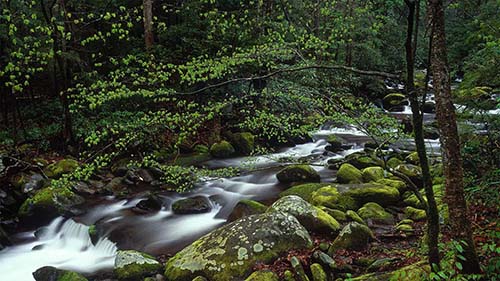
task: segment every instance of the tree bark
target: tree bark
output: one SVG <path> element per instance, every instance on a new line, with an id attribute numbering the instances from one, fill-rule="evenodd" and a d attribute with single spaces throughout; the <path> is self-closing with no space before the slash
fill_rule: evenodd
<path id="1" fill-rule="evenodd" d="M 446 194 L 445 198 L 448 205 L 451 234 L 456 241 L 465 242 L 464 251 L 460 254 L 466 259 L 462 263 L 462 273 L 466 274 L 479 273 L 481 271 L 472 236 L 472 230 L 470 222 L 468 218 L 467 206 L 464 195 L 463 172 L 459 138 L 457 129 L 455 109 L 452 101 L 450 79 L 447 58 L 445 24 L 445 17 L 443 4 L 443 0 L 428 0 L 429 15 L 432 29 L 431 38 L 432 42 L 431 49 L 431 64 L 433 75 L 434 87 L 436 102 L 436 115 L 440 131 L 443 159 L 443 164 L 446 190 Z"/>
<path id="2" fill-rule="evenodd" d="M 144 28 L 144 34 L 145 46 L 147 50 L 149 50 L 153 47 L 154 41 L 153 26 L 153 11 L 152 13 L 153 0 L 144 0 L 143 3 Z"/>
<path id="3" fill-rule="evenodd" d="M 418 2 L 410 0 L 404 0 L 408 8 L 407 25 L 407 34 L 405 46 L 406 50 L 406 62 L 407 72 L 406 91 L 409 99 L 412 112 L 412 117 L 415 143 L 420 165 L 422 169 L 423 185 L 427 199 L 427 204 L 426 208 L 427 220 L 428 247 L 429 249 L 428 256 L 429 264 L 437 266 L 430 266 L 434 270 L 440 269 L 440 261 L 438 245 L 439 227 L 439 215 L 434 195 L 430 171 L 423 134 L 423 113 L 420 109 L 418 98 L 418 90 L 415 88 L 414 79 L 415 58 L 417 42 L 417 26 L 413 34 L 414 26 L 418 25 L 418 14 L 416 14 Z"/>

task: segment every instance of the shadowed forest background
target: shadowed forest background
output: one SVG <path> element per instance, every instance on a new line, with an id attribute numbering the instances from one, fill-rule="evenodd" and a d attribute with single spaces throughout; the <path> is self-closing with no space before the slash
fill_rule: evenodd
<path id="1" fill-rule="evenodd" d="M 376 1 L 340 0 L 170 1 L 2 0 L 0 8 L 0 272 L 9 280 L 300 280 L 500 280 L 500 228 L 498 224 L 500 195 L 500 2 L 496 0 L 398 0 Z"/>

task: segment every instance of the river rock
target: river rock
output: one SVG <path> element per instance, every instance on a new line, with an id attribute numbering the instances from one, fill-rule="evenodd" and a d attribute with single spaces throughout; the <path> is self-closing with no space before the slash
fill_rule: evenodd
<path id="1" fill-rule="evenodd" d="M 160 198 L 154 194 L 150 194 L 147 198 L 142 200 L 137 203 L 134 209 L 134 211 L 141 213 L 146 213 L 153 212 L 161 210 L 162 206 L 162 202 Z"/>
<path id="2" fill-rule="evenodd" d="M 64 174 L 73 172 L 77 168 L 79 167 L 79 163 L 75 160 L 71 159 L 63 159 L 58 161 L 47 166 L 44 170 L 44 172 L 47 177 L 56 179 L 61 177 Z"/>
<path id="3" fill-rule="evenodd" d="M 335 135 L 329 135 L 327 138 L 327 142 L 330 144 L 325 147 L 325 150 L 333 152 L 337 152 L 343 150 L 343 139 Z"/>
<path id="4" fill-rule="evenodd" d="M 244 199 L 239 201 L 231 213 L 228 218 L 228 221 L 231 222 L 250 215 L 258 214 L 263 213 L 267 210 L 267 206 L 259 202 L 252 200 L 248 200 Z"/>
<path id="5" fill-rule="evenodd" d="M 364 205 L 357 212 L 361 218 L 362 218 L 366 221 L 371 220 L 377 222 L 381 222 L 391 224 L 393 223 L 393 216 L 389 213 L 381 206 L 378 204 L 373 202 L 369 202 Z"/>
<path id="6" fill-rule="evenodd" d="M 279 281 L 279 279 L 277 275 L 273 272 L 269 270 L 260 270 L 252 273 L 249 277 L 244 280 L 247 281 Z"/>
<path id="7" fill-rule="evenodd" d="M 239 133 L 235 133 L 231 135 L 231 142 L 237 152 L 244 155 L 250 155 L 254 149 L 255 147 L 255 137 L 252 133 L 246 132 L 243 132 Z"/>
<path id="8" fill-rule="evenodd" d="M 249 216 L 226 225 L 200 238 L 179 252 L 166 263 L 165 274 L 168 280 L 187 281 L 198 275 L 204 276 L 211 280 L 230 280 L 247 278 L 256 262 L 267 264 L 273 261 L 282 254 L 292 250 L 298 250 L 312 247 L 312 241 L 307 231 L 294 216 L 280 212 L 269 212 L 262 214 Z"/>
<path id="9" fill-rule="evenodd" d="M 271 205 L 268 211 L 274 212 L 275 211 L 280 211 L 295 216 L 302 225 L 307 229 L 313 231 L 332 233 L 337 233 L 340 229 L 340 224 L 332 217 L 329 214 L 317 207 L 312 205 L 298 196 L 291 195 L 281 198 Z"/>
<path id="10" fill-rule="evenodd" d="M 175 201 L 172 205 L 172 211 L 177 214 L 190 214 L 205 213 L 211 211 L 211 205 L 208 198 L 204 196 L 196 196 L 188 198 Z"/>
<path id="11" fill-rule="evenodd" d="M 386 167 L 394 169 L 395 168 L 399 165 L 405 163 L 402 160 L 396 157 L 391 157 L 386 163 Z"/>
<path id="12" fill-rule="evenodd" d="M 352 165 L 358 169 L 363 169 L 368 167 L 377 166 L 383 166 L 384 162 L 380 159 L 377 159 L 367 155 L 363 153 L 356 153 L 348 155 L 345 159 L 345 162 Z"/>
<path id="13" fill-rule="evenodd" d="M 234 155 L 235 154 L 235 150 L 233 146 L 227 141 L 223 140 L 222 142 L 216 143 L 213 144 L 210 149 L 210 153 L 213 157 L 218 158 L 228 158 Z"/>
<path id="14" fill-rule="evenodd" d="M 78 273 L 70 271 L 65 270 L 61 270 L 51 266 L 47 266 L 40 268 L 33 272 L 33 276 L 36 281 L 87 281 L 88 279 Z"/>
<path id="15" fill-rule="evenodd" d="M 361 250 L 365 248 L 371 240 L 375 239 L 375 238 L 372 232 L 366 225 L 360 224 L 356 222 L 351 222 L 344 227 L 332 244 L 328 250 L 330 255 L 334 254 L 335 251 L 339 249 L 356 250 Z"/>
<path id="16" fill-rule="evenodd" d="M 348 196 L 354 199 L 358 206 L 361 206 L 369 202 L 374 202 L 384 206 L 392 205 L 398 203 L 400 200 L 400 195 L 399 190 L 395 188 L 390 186 L 386 186 L 378 183 L 363 183 L 365 184 L 349 185 L 348 190 L 342 195 Z"/>
<path id="17" fill-rule="evenodd" d="M 390 110 L 392 109 L 390 108 L 405 106 L 403 105 L 408 105 L 408 102 L 405 95 L 400 93 L 393 93 L 386 95 L 383 99 L 383 105 L 385 109 Z"/>
<path id="18" fill-rule="evenodd" d="M 30 216 L 34 214 L 41 214 L 51 216 L 60 213 L 60 214 L 70 210 L 71 208 L 84 202 L 84 198 L 76 194 L 67 187 L 58 187 L 50 186 L 37 191 L 32 197 L 27 199 L 20 207 L 18 214 L 23 217 Z"/>
<path id="19" fill-rule="evenodd" d="M 399 164 L 394 170 L 396 171 L 403 174 L 409 178 L 415 183 L 418 185 L 418 183 L 421 183 L 422 179 L 422 172 L 420 167 L 415 165 L 409 164 Z"/>
<path id="20" fill-rule="evenodd" d="M 329 208 L 343 210 L 343 211 L 351 209 L 356 209 L 357 205 L 353 198 L 340 193 L 335 185 L 327 185 L 313 192 L 311 201 L 314 205 L 327 207 Z"/>
<path id="21" fill-rule="evenodd" d="M 362 183 L 362 172 L 351 164 L 345 163 L 340 166 L 340 168 L 337 173 L 337 181 L 340 183 Z"/>
<path id="22" fill-rule="evenodd" d="M 307 184 L 302 184 L 294 186 L 280 193 L 279 196 L 280 198 L 285 196 L 292 195 L 296 195 L 309 202 L 312 203 L 312 193 L 321 188 L 330 185 L 326 183 L 305 183 Z"/>
<path id="23" fill-rule="evenodd" d="M 126 250 L 124 251 L 118 251 L 115 259 L 114 272 L 119 280 L 139 280 L 145 276 L 152 275 L 158 272 L 163 266 L 151 256 L 147 254 L 140 252 L 132 250 Z"/>
<path id="24" fill-rule="evenodd" d="M 287 167 L 286 167 L 279 172 L 276 176 L 279 181 L 283 183 L 302 182 L 320 182 L 320 176 L 311 166 L 307 165 L 292 165 Z"/>
<path id="25" fill-rule="evenodd" d="M 383 168 L 376 166 L 378 167 L 368 167 L 362 170 L 362 178 L 364 182 L 368 182 L 375 181 L 375 182 L 385 177 L 385 173 Z"/>

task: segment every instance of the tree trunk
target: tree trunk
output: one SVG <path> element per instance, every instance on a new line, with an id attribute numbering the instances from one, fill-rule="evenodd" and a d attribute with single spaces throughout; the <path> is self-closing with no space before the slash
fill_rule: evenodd
<path id="1" fill-rule="evenodd" d="M 446 194 L 445 198 L 447 202 L 449 211 L 449 218 L 451 229 L 451 234 L 456 241 L 465 241 L 464 252 L 460 254 L 465 257 L 465 261 L 461 261 L 463 266 L 462 273 L 468 274 L 477 273 L 481 271 L 472 236 L 472 229 L 468 218 L 467 205 L 464 197 L 463 174 L 462 161 L 460 153 L 460 147 L 459 138 L 457 130 L 455 108 L 452 101 L 450 81 L 447 58 L 445 26 L 445 17 L 443 4 L 443 0 L 428 0 L 428 7 L 432 30 L 431 37 L 432 42 L 431 49 L 431 65 L 433 74 L 434 88 L 436 99 L 436 114 L 440 132 L 443 158 L 443 164 L 446 190 Z"/>
<path id="2" fill-rule="evenodd" d="M 144 32 L 145 46 L 147 50 L 151 49 L 154 43 L 153 26 L 152 27 L 153 21 L 153 11 L 152 13 L 153 0 L 144 0 L 143 3 L 144 28 Z"/>
<path id="3" fill-rule="evenodd" d="M 429 264 L 437 266 L 430 267 L 433 269 L 439 269 L 440 262 L 438 245 L 439 227 L 439 216 L 432 186 L 432 179 L 430 173 L 423 133 L 423 113 L 420 109 L 418 98 L 418 91 L 415 89 L 414 78 L 415 58 L 418 32 L 418 19 L 419 15 L 415 12 L 419 10 L 416 6 L 420 3 L 410 0 L 404 0 L 408 8 L 407 27 L 407 36 L 405 45 L 406 49 L 406 60 L 407 72 L 406 91 L 409 99 L 412 112 L 412 117 L 415 143 L 420 165 L 422 169 L 423 185 L 427 199 L 427 209 L 426 207 L 428 229 L 427 227 L 429 253 L 428 254 Z M 414 26 L 415 22 L 415 32 L 413 35 Z"/>

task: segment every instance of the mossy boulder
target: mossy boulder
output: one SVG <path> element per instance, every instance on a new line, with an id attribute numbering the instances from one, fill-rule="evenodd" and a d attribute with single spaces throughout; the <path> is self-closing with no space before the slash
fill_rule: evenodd
<path id="1" fill-rule="evenodd" d="M 78 161 L 71 159 L 63 159 L 58 161 L 47 166 L 44 170 L 44 172 L 47 177 L 56 179 L 61 177 L 63 174 L 70 173 L 77 169 L 79 165 Z"/>
<path id="2" fill-rule="evenodd" d="M 246 281 L 279 281 L 279 279 L 277 275 L 273 272 L 269 270 L 259 270 L 261 271 L 256 271 L 252 273 L 249 277 L 244 280 Z"/>
<path id="3" fill-rule="evenodd" d="M 393 93 L 386 95 L 383 99 L 383 104 L 384 108 L 390 110 L 391 108 L 409 104 L 408 103 L 408 102 L 405 95 L 400 93 Z"/>
<path id="4" fill-rule="evenodd" d="M 84 202 L 84 198 L 76 194 L 67 187 L 59 187 L 49 186 L 38 191 L 30 198 L 26 199 L 18 211 L 18 215 L 22 217 L 30 216 L 36 214 L 41 214 L 50 216 L 62 213 L 71 209 L 71 208 Z"/>
<path id="5" fill-rule="evenodd" d="M 359 169 L 363 169 L 368 167 L 377 166 L 383 166 L 384 162 L 380 159 L 376 159 L 372 157 L 365 154 L 359 154 L 355 153 L 357 154 L 352 154 L 347 156 L 346 159 L 346 163 L 350 164 Z"/>
<path id="6" fill-rule="evenodd" d="M 409 206 L 404 209 L 404 213 L 406 217 L 410 219 L 415 221 L 424 220 L 426 219 L 426 214 L 425 210 L 419 209 Z"/>
<path id="7" fill-rule="evenodd" d="M 235 152 L 235 150 L 232 144 L 227 141 L 224 140 L 217 143 L 214 143 L 210 148 L 210 153 L 213 157 L 218 158 L 228 158 L 234 156 Z"/>
<path id="8" fill-rule="evenodd" d="M 200 238 L 179 252 L 166 263 L 165 274 L 168 280 L 189 281 L 196 276 L 201 275 L 211 280 L 220 280 L 245 279 L 251 272 L 256 263 L 269 264 L 281 255 L 291 250 L 307 249 L 312 247 L 312 241 L 307 231 L 294 216 L 281 212 L 267 212 L 267 213 L 249 216 L 226 225 Z"/>
<path id="9" fill-rule="evenodd" d="M 284 191 L 279 194 L 279 197 L 282 197 L 290 195 L 296 195 L 309 202 L 312 203 L 312 196 L 313 192 L 314 192 L 321 188 L 330 185 L 326 183 L 307 183 L 305 184 L 300 184 L 292 187 Z"/>
<path id="10" fill-rule="evenodd" d="M 333 152 L 337 152 L 343 150 L 343 140 L 339 137 L 335 135 L 330 135 L 327 137 L 327 141 L 329 144 L 324 148 L 327 150 Z"/>
<path id="11" fill-rule="evenodd" d="M 293 195 L 292 195 L 281 198 L 271 205 L 268 211 L 272 212 L 279 211 L 295 216 L 304 227 L 309 230 L 318 232 L 335 233 L 340 230 L 340 224 L 336 220 L 323 210 L 317 207 L 312 205 L 300 197 Z"/>
<path id="12" fill-rule="evenodd" d="M 379 204 L 372 202 L 370 202 L 362 206 L 357 212 L 361 218 L 362 218 L 366 221 L 370 220 L 378 222 L 388 223 L 392 223 L 393 221 L 393 216 L 389 213 L 381 206 Z"/>
<path id="13" fill-rule="evenodd" d="M 335 219 L 340 222 L 346 221 L 347 220 L 347 216 L 346 213 L 340 210 L 328 208 L 329 207 L 320 206 L 319 208 L 327 213 Z"/>
<path id="14" fill-rule="evenodd" d="M 417 152 L 413 152 L 409 154 L 405 159 L 406 162 L 410 164 L 417 165 L 419 165 L 419 157 Z"/>
<path id="15" fill-rule="evenodd" d="M 318 206 L 324 206 L 330 208 L 342 210 L 356 209 L 356 203 L 354 199 L 350 197 L 343 194 L 339 193 L 338 189 L 333 185 L 327 185 L 313 192 L 312 195 L 311 203 Z"/>
<path id="16" fill-rule="evenodd" d="M 403 194 L 406 190 L 407 192 L 407 185 L 404 181 L 392 179 L 384 179 L 386 178 L 376 181 L 376 182 L 383 185 L 396 188 L 400 193 L 401 194 Z"/>
<path id="17" fill-rule="evenodd" d="M 388 160 L 387 159 L 386 166 L 387 167 L 393 169 L 397 167 L 399 165 L 405 163 L 402 160 L 396 157 L 393 157 Z"/>
<path id="18" fill-rule="evenodd" d="M 409 191 L 404 194 L 406 195 L 405 198 L 403 200 L 406 205 L 416 208 L 421 208 L 421 209 L 426 207 L 417 197 L 413 192 L 409 192 Z M 422 196 L 425 202 L 427 202 L 427 199 L 424 195 Z"/>
<path id="19" fill-rule="evenodd" d="M 422 177 L 422 171 L 420 167 L 415 165 L 409 164 L 401 164 L 395 167 L 394 170 L 405 175 L 406 176 L 416 183 L 421 183 Z"/>
<path id="20" fill-rule="evenodd" d="M 310 268 L 311 274 L 313 278 L 313 281 L 327 281 L 328 279 L 326 274 L 323 268 L 320 264 L 316 263 L 315 263 L 310 266 Z"/>
<path id="21" fill-rule="evenodd" d="M 252 133 L 246 132 L 243 132 L 239 133 L 235 133 L 231 135 L 231 142 L 237 152 L 244 155 L 250 155 L 254 149 L 255 147 L 255 137 Z"/>
<path id="22" fill-rule="evenodd" d="M 279 172 L 278 172 L 276 176 L 279 181 L 283 183 L 302 182 L 320 182 L 320 176 L 311 166 L 307 165 L 293 165 L 286 167 Z"/>
<path id="23" fill-rule="evenodd" d="M 393 205 L 399 202 L 400 198 L 400 194 L 397 188 L 384 185 L 377 183 L 363 183 L 365 184 L 350 185 L 349 189 L 342 195 L 348 196 L 354 199 L 357 204 L 357 206 L 361 206 L 369 202 L 374 202 L 379 204 L 385 207 L 386 206 Z"/>
<path id="24" fill-rule="evenodd" d="M 362 224 L 366 224 L 365 222 L 356 212 L 352 210 L 348 210 L 346 213 L 346 217 L 347 216 L 349 220 Z"/>
<path id="25" fill-rule="evenodd" d="M 383 168 L 376 166 L 378 167 L 369 167 L 362 170 L 362 178 L 364 182 L 368 182 L 375 181 L 375 182 L 379 180 L 384 179 L 385 175 L 385 172 Z"/>
<path id="26" fill-rule="evenodd" d="M 399 280 L 427 280 L 429 276 L 430 271 L 430 267 L 424 262 L 418 262 L 411 265 L 398 269 L 398 270 L 381 273 L 372 273 L 363 275 L 353 278 L 348 280 L 355 281 L 376 281 Z"/>
<path id="27" fill-rule="evenodd" d="M 208 198 L 204 196 L 195 196 L 193 197 L 187 198 L 176 201 L 172 204 L 172 211 L 176 214 L 192 214 L 205 213 L 211 211 L 211 206 L 210 202 Z"/>
<path id="28" fill-rule="evenodd" d="M 147 276 L 155 274 L 161 270 L 162 266 L 155 258 L 147 254 L 140 252 L 132 250 L 127 250 L 123 251 L 118 251 L 115 259 L 114 272 L 119 280 L 138 280 Z"/>
<path id="29" fill-rule="evenodd" d="M 340 168 L 337 173 L 337 181 L 340 183 L 362 183 L 362 172 L 351 164 L 345 163 L 340 166 Z"/>
<path id="30" fill-rule="evenodd" d="M 252 200 L 251 200 L 244 199 L 239 201 L 231 213 L 228 218 L 228 221 L 231 222 L 246 216 L 263 213 L 267 210 L 267 206 L 259 202 Z"/>
<path id="31" fill-rule="evenodd" d="M 336 250 L 340 249 L 355 250 L 361 250 L 367 247 L 368 243 L 375 238 L 373 232 L 366 225 L 355 222 L 351 222 L 345 226 L 331 245 L 328 251 L 330 255 L 334 254 Z"/>
<path id="32" fill-rule="evenodd" d="M 50 266 L 45 266 L 40 268 L 33 272 L 33 276 L 36 281 L 86 281 L 89 280 L 82 275 L 78 273 L 71 271 L 63 270 Z"/>

